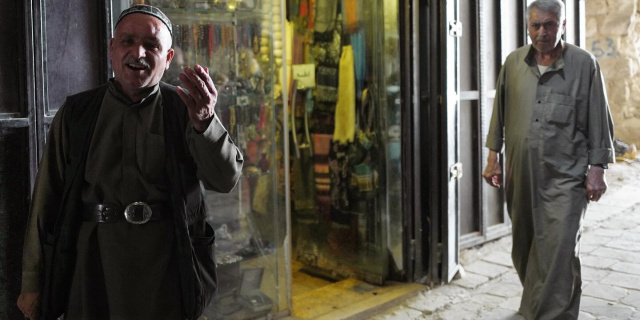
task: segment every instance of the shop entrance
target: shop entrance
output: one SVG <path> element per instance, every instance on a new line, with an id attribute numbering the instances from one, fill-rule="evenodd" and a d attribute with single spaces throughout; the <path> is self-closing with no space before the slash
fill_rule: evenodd
<path id="1" fill-rule="evenodd" d="M 404 240 L 403 169 L 401 150 L 400 41 L 398 1 L 366 1 L 344 0 L 314 1 L 288 1 L 291 53 L 291 65 L 289 106 L 291 127 L 290 144 L 292 267 L 292 313 L 299 318 L 310 318 L 346 304 L 362 302 L 369 298 L 415 288 L 384 285 L 387 279 L 406 280 L 406 244 Z M 309 70 L 316 72 L 314 82 L 304 78 Z M 308 10 L 315 2 L 315 17 Z"/>
<path id="2" fill-rule="evenodd" d="M 399 42 L 397 1 L 377 1 L 373 2 L 336 0 L 315 2 L 315 15 L 311 15 L 308 9 L 315 1 L 288 1 L 291 63 L 289 106 L 291 131 L 290 140 L 291 213 L 293 281 L 292 289 L 294 297 L 299 288 L 308 286 L 310 276 L 332 282 L 353 277 L 371 284 L 382 284 L 393 273 L 401 273 L 404 268 L 402 238 L 402 184 L 400 148 L 400 123 Z M 315 72 L 315 77 L 308 79 L 309 72 Z"/>

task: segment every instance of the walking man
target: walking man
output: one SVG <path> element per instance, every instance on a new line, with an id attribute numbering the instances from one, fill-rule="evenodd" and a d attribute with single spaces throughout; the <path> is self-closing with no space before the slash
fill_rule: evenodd
<path id="1" fill-rule="evenodd" d="M 512 221 L 513 248 L 512 259 L 524 288 L 519 312 L 527 319 L 578 319 L 582 283 L 579 254 L 582 221 L 589 201 L 598 201 L 606 190 L 605 172 L 608 163 L 614 162 L 612 139 L 613 126 L 600 67 L 592 54 L 561 40 L 566 25 L 563 2 L 559 0 L 536 0 L 527 7 L 528 31 L 532 44 L 517 49 L 507 57 L 498 78 L 494 108 L 486 144 L 489 150 L 488 162 L 483 174 L 484 179 L 495 188 L 502 185 L 502 163 L 505 167 L 504 182 L 508 212 Z M 498 156 L 505 145 L 503 160 Z"/>

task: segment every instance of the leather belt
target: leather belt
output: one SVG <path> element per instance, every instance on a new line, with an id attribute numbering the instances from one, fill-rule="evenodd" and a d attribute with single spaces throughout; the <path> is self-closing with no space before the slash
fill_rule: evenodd
<path id="1" fill-rule="evenodd" d="M 170 217 L 170 211 L 166 205 L 162 204 L 152 204 L 150 205 L 143 202 L 135 202 L 123 207 L 118 205 L 108 204 L 85 205 L 82 216 L 84 221 L 104 223 L 124 221 L 134 224 L 143 224 L 149 221 L 154 221 L 166 219 Z"/>

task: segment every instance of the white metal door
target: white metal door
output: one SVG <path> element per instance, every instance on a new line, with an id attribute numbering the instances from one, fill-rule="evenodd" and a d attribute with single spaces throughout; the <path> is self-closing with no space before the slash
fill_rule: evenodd
<path id="1" fill-rule="evenodd" d="M 459 79 L 459 39 L 464 29 L 458 18 L 458 0 L 446 0 L 446 17 L 444 21 L 448 33 L 445 37 L 446 47 L 446 54 L 444 58 L 446 62 L 445 73 L 444 103 L 446 119 L 447 147 L 447 165 L 449 172 L 446 213 L 442 215 L 442 246 L 442 270 L 441 279 L 449 283 L 459 269 L 459 192 L 459 184 L 463 174 L 463 168 L 459 160 L 459 113 L 460 105 L 459 94 L 460 90 Z"/>

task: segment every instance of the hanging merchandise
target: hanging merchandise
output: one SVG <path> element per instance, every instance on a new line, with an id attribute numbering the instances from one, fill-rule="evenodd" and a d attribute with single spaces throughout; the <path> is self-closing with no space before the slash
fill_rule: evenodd
<path id="1" fill-rule="evenodd" d="M 361 97 L 363 92 L 366 75 L 366 56 L 365 35 L 365 31 L 363 27 L 350 36 L 351 44 L 353 49 L 354 57 L 354 66 L 356 86 L 356 96 Z"/>
<path id="2" fill-rule="evenodd" d="M 377 191 L 379 186 L 377 166 L 379 162 L 377 158 L 379 154 L 379 145 L 376 127 L 374 127 L 376 110 L 375 101 L 375 97 L 372 90 L 366 89 L 363 91 L 362 104 L 358 111 L 356 140 L 353 143 L 355 147 L 350 150 L 357 150 L 349 155 L 349 160 L 350 166 L 349 171 L 349 195 L 352 200 L 370 200 L 376 197 Z"/>
<path id="3" fill-rule="evenodd" d="M 315 27 L 315 14 L 316 4 L 316 0 L 308 0 L 307 8 L 308 8 L 307 27 L 309 30 L 313 30 Z"/>
<path id="4" fill-rule="evenodd" d="M 316 74 L 317 89 L 316 94 L 317 101 L 324 104 L 317 106 L 322 110 L 333 111 L 338 98 L 338 78 L 339 72 L 338 67 L 340 63 L 341 51 L 341 38 L 339 29 L 333 31 L 334 36 L 330 42 L 320 42 L 316 40 L 314 50 L 315 59 L 318 63 Z"/>
<path id="5" fill-rule="evenodd" d="M 260 171 L 260 174 L 255 182 L 252 201 L 252 208 L 254 212 L 263 215 L 267 215 L 272 204 L 273 186 L 273 176 L 270 174 L 271 164 L 270 158 L 268 153 L 270 144 L 268 140 L 261 136 L 260 158 L 257 162 L 257 167 Z M 261 104 L 259 107 L 259 119 L 256 128 L 260 132 L 266 136 L 269 132 L 269 128 L 267 125 L 267 116 L 272 112 L 270 106 Z"/>
<path id="6" fill-rule="evenodd" d="M 316 2 L 315 23 L 315 29 L 314 37 L 316 41 L 331 41 L 335 27 L 338 5 L 338 0 L 322 0 Z"/>
<path id="7" fill-rule="evenodd" d="M 361 11 L 362 5 L 361 0 L 342 0 L 343 20 L 343 33 L 350 35 L 349 38 L 354 54 L 354 64 L 356 84 L 356 96 L 361 97 L 366 77 L 366 57 L 365 34 L 365 28 L 361 27 Z"/>
<path id="8" fill-rule="evenodd" d="M 318 90 L 317 94 L 317 98 L 319 102 L 335 103 L 338 97 L 338 69 L 333 67 L 318 66 L 316 74 Z"/>
<path id="9" fill-rule="evenodd" d="M 261 174 L 256 179 L 253 193 L 252 204 L 252 210 L 258 214 L 265 215 L 269 213 L 269 209 L 272 204 L 271 200 L 272 180 L 271 175 Z"/>
<path id="10" fill-rule="evenodd" d="M 330 220 L 328 239 L 328 244 L 331 251 L 335 256 L 347 255 L 356 248 L 373 249 L 370 253 L 375 255 L 381 239 L 377 225 L 380 219 L 376 215 L 377 199 L 380 184 L 379 177 L 379 152 L 380 145 L 376 131 L 376 118 L 375 93 L 367 93 L 368 89 L 364 89 L 362 103 L 357 110 L 356 132 L 354 141 L 342 144 L 332 140 L 330 156 L 331 198 Z M 347 240 L 352 241 L 349 246 L 339 246 Z"/>
<path id="11" fill-rule="evenodd" d="M 333 127 L 335 108 L 338 96 L 338 69 L 341 53 L 341 33 L 342 27 L 340 14 L 339 16 L 336 11 L 329 10 L 335 15 L 328 17 L 327 8 L 337 8 L 337 2 L 330 7 L 323 1 L 321 2 L 316 2 L 316 17 L 315 30 L 311 55 L 313 56 L 317 66 L 316 73 L 316 89 L 315 93 L 316 99 L 314 107 L 312 126 L 316 132 L 323 133 L 333 133 Z M 324 30 L 321 25 L 326 24 L 322 21 L 330 19 L 332 21 L 330 30 L 325 30 L 322 37 L 319 36 L 318 30 Z"/>
<path id="12" fill-rule="evenodd" d="M 360 20 L 360 13 L 359 9 L 361 5 L 359 0 L 342 0 L 342 8 L 344 29 L 345 33 L 350 34 L 354 32 L 359 28 Z"/>
<path id="13" fill-rule="evenodd" d="M 314 1 L 310 0 L 288 0 L 288 4 L 289 10 L 288 15 L 288 19 L 295 24 L 295 28 L 298 33 L 302 34 L 306 34 L 308 30 L 313 30 L 314 18 L 313 10 L 314 8 Z"/>
<path id="14" fill-rule="evenodd" d="M 347 192 L 348 182 L 348 171 L 349 151 L 355 136 L 355 107 L 356 102 L 355 93 L 355 80 L 353 60 L 353 52 L 351 46 L 344 46 L 342 56 L 340 61 L 339 88 L 338 102 L 335 111 L 335 124 L 333 137 L 329 159 L 329 164 L 331 175 L 331 199 L 332 207 L 340 210 L 349 208 L 349 201 Z"/>
<path id="15" fill-rule="evenodd" d="M 353 141 L 355 132 L 355 109 L 356 101 L 355 80 L 354 59 L 352 46 L 348 45 L 343 47 L 339 68 L 338 99 L 335 112 L 335 126 L 333 140 L 341 144 L 345 144 Z"/>

